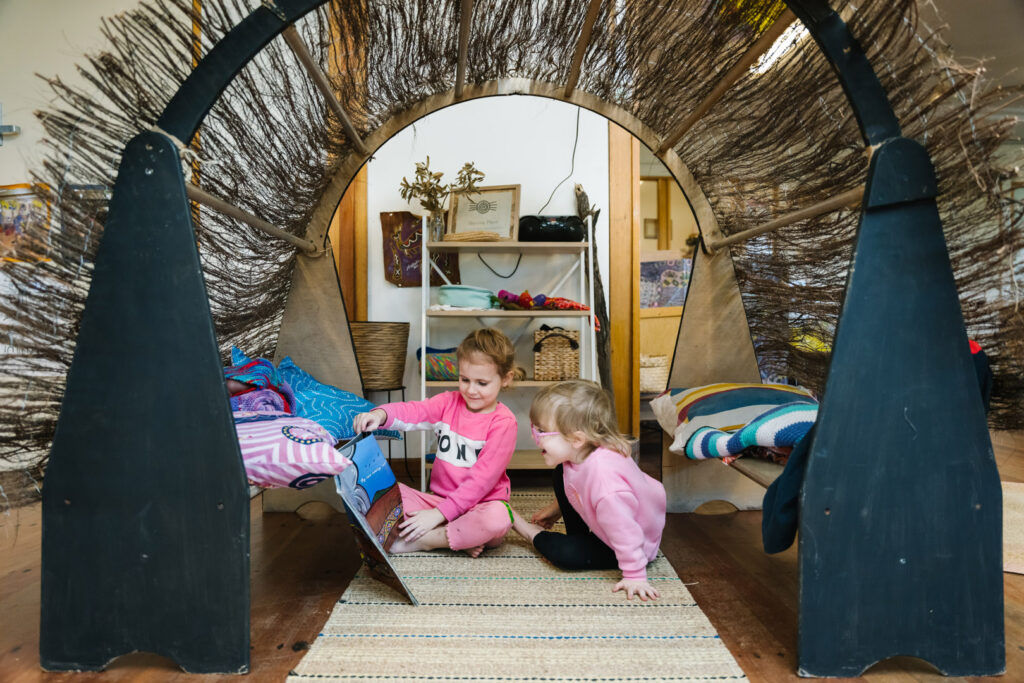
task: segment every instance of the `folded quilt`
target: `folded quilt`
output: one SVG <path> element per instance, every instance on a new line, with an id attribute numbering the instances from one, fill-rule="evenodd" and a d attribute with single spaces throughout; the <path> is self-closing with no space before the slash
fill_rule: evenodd
<path id="1" fill-rule="evenodd" d="M 710 427 L 699 427 L 685 444 L 685 454 L 692 459 L 726 458 L 737 456 L 744 450 L 752 446 L 772 448 L 791 448 L 803 437 L 815 422 L 818 405 L 800 401 L 781 405 L 770 409 L 753 419 L 737 431 L 731 432 Z"/>

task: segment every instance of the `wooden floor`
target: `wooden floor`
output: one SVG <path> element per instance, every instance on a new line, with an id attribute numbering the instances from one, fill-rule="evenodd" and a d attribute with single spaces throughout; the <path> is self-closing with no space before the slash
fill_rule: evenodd
<path id="1" fill-rule="evenodd" d="M 358 567 L 358 554 L 344 518 L 323 504 L 308 504 L 300 513 L 261 513 L 258 497 L 252 507 L 252 546 L 251 673 L 246 679 L 238 676 L 196 676 L 179 673 L 172 662 L 153 655 L 134 654 L 118 658 L 103 673 L 42 673 L 38 663 L 40 567 L 40 513 L 38 504 L 0 517 L 0 682 L 187 681 L 195 683 L 218 680 L 283 681 L 313 639 Z M 662 549 L 752 682 L 763 683 L 797 680 L 796 667 L 798 573 L 795 548 L 777 555 L 765 555 L 760 546 L 760 512 L 734 512 L 718 514 L 671 514 L 668 519 Z M 1001 678 L 948 679 L 937 674 L 928 664 L 911 659 L 890 660 L 875 666 L 861 679 L 878 683 L 928 681 L 1024 681 L 1024 575 L 1004 574 L 1006 624 L 1007 674 Z M 1024 433 L 993 437 L 1002 478 L 1024 482 Z M 518 472 L 512 484 L 537 483 L 538 476 Z M 644 455 L 645 470 L 654 467 L 661 454 Z"/>

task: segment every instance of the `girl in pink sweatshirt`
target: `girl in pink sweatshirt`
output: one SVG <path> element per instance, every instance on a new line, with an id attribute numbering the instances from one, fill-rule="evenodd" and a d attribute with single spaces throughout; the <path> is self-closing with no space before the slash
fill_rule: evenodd
<path id="1" fill-rule="evenodd" d="M 372 431 L 380 427 L 404 431 L 432 429 L 437 436 L 437 450 L 430 481 L 432 493 L 424 493 L 399 483 L 405 518 L 399 525 L 399 537 L 390 548 L 390 552 L 399 553 L 448 547 L 454 550 L 465 550 L 475 558 L 486 548 L 498 546 L 511 526 L 510 482 L 505 470 L 515 451 L 517 424 L 514 414 L 498 400 L 500 390 L 511 383 L 514 371 L 514 349 L 510 340 L 500 331 L 490 328 L 473 331 L 460 343 L 456 352 L 459 369 L 459 389 L 422 400 L 385 404 L 353 418 L 355 432 Z"/>
<path id="2" fill-rule="evenodd" d="M 597 384 L 581 380 L 572 380 L 549 386 L 538 392 L 530 409 L 531 429 L 546 463 L 554 467 L 555 502 L 534 515 L 529 523 L 513 510 L 513 528 L 533 544 L 543 557 L 562 569 L 622 569 L 622 579 L 611 590 L 624 590 L 628 600 L 637 595 L 641 600 L 656 599 L 660 595 L 647 579 L 645 566 L 656 558 L 666 518 L 666 493 L 661 483 L 642 472 L 630 456 L 631 446 L 617 430 L 615 414 L 609 397 Z M 566 534 L 547 531 L 560 516 L 564 518 Z"/>

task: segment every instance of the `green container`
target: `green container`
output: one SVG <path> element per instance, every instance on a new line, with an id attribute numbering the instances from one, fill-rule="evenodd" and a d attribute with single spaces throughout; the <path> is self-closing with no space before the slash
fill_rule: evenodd
<path id="1" fill-rule="evenodd" d="M 495 307 L 496 298 L 491 291 L 483 288 L 460 285 L 444 285 L 439 288 L 439 304 L 461 307 L 490 309 Z"/>

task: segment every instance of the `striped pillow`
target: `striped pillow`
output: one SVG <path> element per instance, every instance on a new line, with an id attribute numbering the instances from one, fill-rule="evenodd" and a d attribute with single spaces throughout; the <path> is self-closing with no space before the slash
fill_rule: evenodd
<path id="1" fill-rule="evenodd" d="M 719 383 L 684 389 L 670 389 L 651 401 L 651 407 L 660 426 L 674 438 L 669 450 L 674 453 L 685 454 L 686 444 L 698 429 L 706 427 L 727 432 L 735 432 L 771 409 L 784 404 L 795 403 L 818 404 L 812 394 L 802 387 L 780 384 L 759 384 Z"/>

